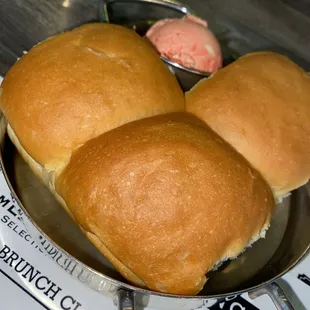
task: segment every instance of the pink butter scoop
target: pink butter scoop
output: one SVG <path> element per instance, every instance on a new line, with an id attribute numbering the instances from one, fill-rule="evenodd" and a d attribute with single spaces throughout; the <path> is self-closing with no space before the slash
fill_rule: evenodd
<path id="1" fill-rule="evenodd" d="M 146 37 L 150 40 L 157 50 L 162 56 L 183 66 L 188 68 L 206 72 L 214 72 L 222 66 L 222 58 L 220 46 L 215 36 L 208 28 L 207 22 L 191 15 L 187 15 L 180 19 L 164 19 L 157 22 L 150 28 L 146 34 Z"/>

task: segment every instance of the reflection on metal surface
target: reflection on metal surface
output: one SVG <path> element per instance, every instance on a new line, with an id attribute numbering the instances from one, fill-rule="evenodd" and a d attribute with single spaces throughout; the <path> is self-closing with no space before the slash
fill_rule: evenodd
<path id="1" fill-rule="evenodd" d="M 66 8 L 70 7 L 70 0 L 63 0 L 62 5 L 62 6 Z"/>

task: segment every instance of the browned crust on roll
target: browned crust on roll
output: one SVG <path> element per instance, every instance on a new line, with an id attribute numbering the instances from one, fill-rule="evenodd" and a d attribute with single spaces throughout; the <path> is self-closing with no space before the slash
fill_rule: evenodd
<path id="1" fill-rule="evenodd" d="M 164 115 L 132 122 L 91 140 L 74 152 L 70 162 L 56 181 L 56 191 L 61 195 L 80 226 L 86 231 L 88 236 L 104 254 L 116 259 L 115 267 L 132 282 L 138 285 L 144 284 L 152 290 L 180 294 L 195 294 L 201 290 L 206 280 L 205 273 L 220 260 L 236 256 L 268 226 L 274 203 L 271 191 L 257 171 L 250 167 L 246 160 L 197 118 L 184 113 Z"/>
<path id="2" fill-rule="evenodd" d="M 117 25 L 98 23 L 85 25 L 68 32 L 53 37 L 34 47 L 15 64 L 9 71 L 1 85 L 2 91 L 0 102 L 1 108 L 22 145 L 37 162 L 48 170 L 60 169 L 66 165 L 73 151 L 90 139 L 130 121 L 159 114 L 184 110 L 184 97 L 175 77 L 166 67 L 151 46 L 142 38 L 133 31 Z"/>
<path id="3" fill-rule="evenodd" d="M 186 110 L 203 120 L 215 131 L 227 141 L 238 151 L 257 169 L 261 172 L 272 188 L 276 196 L 283 195 L 307 182 L 310 176 L 310 77 L 298 66 L 286 57 L 275 53 L 267 52 L 256 52 L 242 57 L 230 65 L 220 70 L 210 78 L 201 81 L 190 91 L 186 95 Z"/>

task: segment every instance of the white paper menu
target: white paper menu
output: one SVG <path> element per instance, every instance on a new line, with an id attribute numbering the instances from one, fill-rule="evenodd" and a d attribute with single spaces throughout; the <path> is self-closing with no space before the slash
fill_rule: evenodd
<path id="1" fill-rule="evenodd" d="M 35 310 L 45 309 L 66 310 L 89 310 L 118 309 L 112 300 L 94 291 L 78 280 L 74 278 L 59 266 L 44 253 L 29 234 L 23 223 L 19 219 L 22 214 L 14 199 L 7 184 L 1 169 L 0 170 L 0 310 L 28 309 Z M 289 294 L 292 289 L 295 293 L 300 307 L 296 310 L 310 309 L 310 255 L 309 255 L 281 280 L 292 288 L 288 292 L 289 297 L 295 298 Z M 210 307 L 199 307 L 200 310 L 271 310 L 276 309 L 268 296 L 262 296 L 253 301 L 247 295 L 243 294 L 223 301 Z M 150 308 L 144 310 L 156 310 Z"/>

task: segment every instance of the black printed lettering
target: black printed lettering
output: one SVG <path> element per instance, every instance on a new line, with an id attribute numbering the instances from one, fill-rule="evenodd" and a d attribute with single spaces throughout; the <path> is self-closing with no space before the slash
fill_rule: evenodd
<path id="1" fill-rule="evenodd" d="M 6 204 L 7 206 L 10 202 L 10 200 L 9 199 L 5 199 L 7 198 L 3 195 L 1 195 L 0 198 L 0 205 L 1 203 L 2 207 L 6 207 Z"/>
<path id="2" fill-rule="evenodd" d="M 17 224 L 16 224 L 13 229 L 14 232 L 18 234 L 19 232 L 19 231 L 15 229 L 19 228 Z"/>
<path id="3" fill-rule="evenodd" d="M 26 234 L 24 238 L 26 241 L 30 241 L 31 240 L 31 236 L 28 234 L 27 235 Z"/>
<path id="4" fill-rule="evenodd" d="M 8 212 L 12 214 L 13 216 L 17 216 L 17 213 L 14 212 L 14 209 L 16 212 L 16 209 L 15 205 L 11 205 L 8 209 Z"/>
<path id="5" fill-rule="evenodd" d="M 300 280 L 309 286 L 310 286 L 310 279 L 307 275 L 303 274 L 299 274 L 298 277 L 299 281 Z"/>
<path id="6" fill-rule="evenodd" d="M 76 304 L 73 310 L 77 310 L 81 305 L 80 303 L 76 301 Z"/>
<path id="7" fill-rule="evenodd" d="M 1 219 L 1 220 L 3 223 L 7 223 L 10 219 L 8 215 L 4 215 Z"/>
<path id="8" fill-rule="evenodd" d="M 39 274 L 40 274 L 42 273 L 38 270 L 35 270 L 35 269 L 30 263 L 29 266 L 30 267 L 27 272 L 22 275 L 26 280 L 28 275 L 29 275 L 29 276 L 28 280 L 30 284 Z"/>
<path id="9" fill-rule="evenodd" d="M 63 290 L 59 287 L 53 282 L 52 281 L 51 285 L 48 290 L 43 293 L 50 298 L 50 299 L 54 301 L 54 299 L 59 292 Z M 52 294 L 49 297 L 49 295 L 51 292 Z"/>
<path id="10" fill-rule="evenodd" d="M 7 256 L 6 255 L 12 250 L 6 245 L 1 249 L 0 254 L 0 258 L 3 259 Z"/>
<path id="11" fill-rule="evenodd" d="M 12 228 L 15 224 L 15 222 L 11 221 L 6 225 L 10 228 Z"/>
<path id="12" fill-rule="evenodd" d="M 40 271 L 36 269 L 16 252 L 8 246 L 4 245 L 0 252 L 0 259 L 1 259 L 16 272 L 19 274 L 30 283 L 32 283 L 34 288 L 40 291 L 50 299 L 54 301 L 56 297 L 63 289 L 57 285 L 50 279 L 46 276 L 43 275 Z M 61 300 L 61 306 L 63 310 L 79 310 L 81 303 L 71 296 L 67 295 Z M 64 260 L 67 264 L 66 269 L 73 273 L 75 266 L 70 259 L 66 258 Z M 22 237 L 26 237 L 27 235 L 25 230 L 21 230 L 23 231 L 18 234 Z M 53 252 L 50 248 L 50 253 L 54 254 L 54 249 Z M 5 221 L 9 221 L 8 217 Z"/>
<path id="13" fill-rule="evenodd" d="M 26 263 L 25 261 L 21 256 L 20 259 L 18 263 L 16 264 L 14 268 L 17 273 L 19 273 L 23 272 L 28 265 L 29 265 L 27 261 Z M 23 266 L 22 263 L 25 262 L 25 263 Z M 19 266 L 21 265 L 22 267 Z"/>
<path id="14" fill-rule="evenodd" d="M 13 251 L 12 251 L 10 255 L 3 261 L 8 264 L 9 264 L 10 267 L 13 267 L 13 261 L 18 260 L 19 256 L 18 254 Z"/>
<path id="15" fill-rule="evenodd" d="M 37 289 L 41 290 L 45 290 L 46 289 L 46 285 L 50 284 L 51 281 L 45 276 L 40 276 L 40 278 L 39 276 L 35 282 L 35 285 Z M 45 282 L 45 286 L 42 286 L 42 282 Z"/>
<path id="16" fill-rule="evenodd" d="M 24 238 L 24 236 L 26 233 L 26 231 L 24 230 L 22 230 L 18 233 L 20 237 Z"/>
<path id="17" fill-rule="evenodd" d="M 63 297 L 60 303 L 61 309 L 66 310 L 76 310 L 82 305 L 79 302 L 72 297 L 70 296 L 67 296 Z M 73 307 L 74 305 L 74 309 Z"/>

